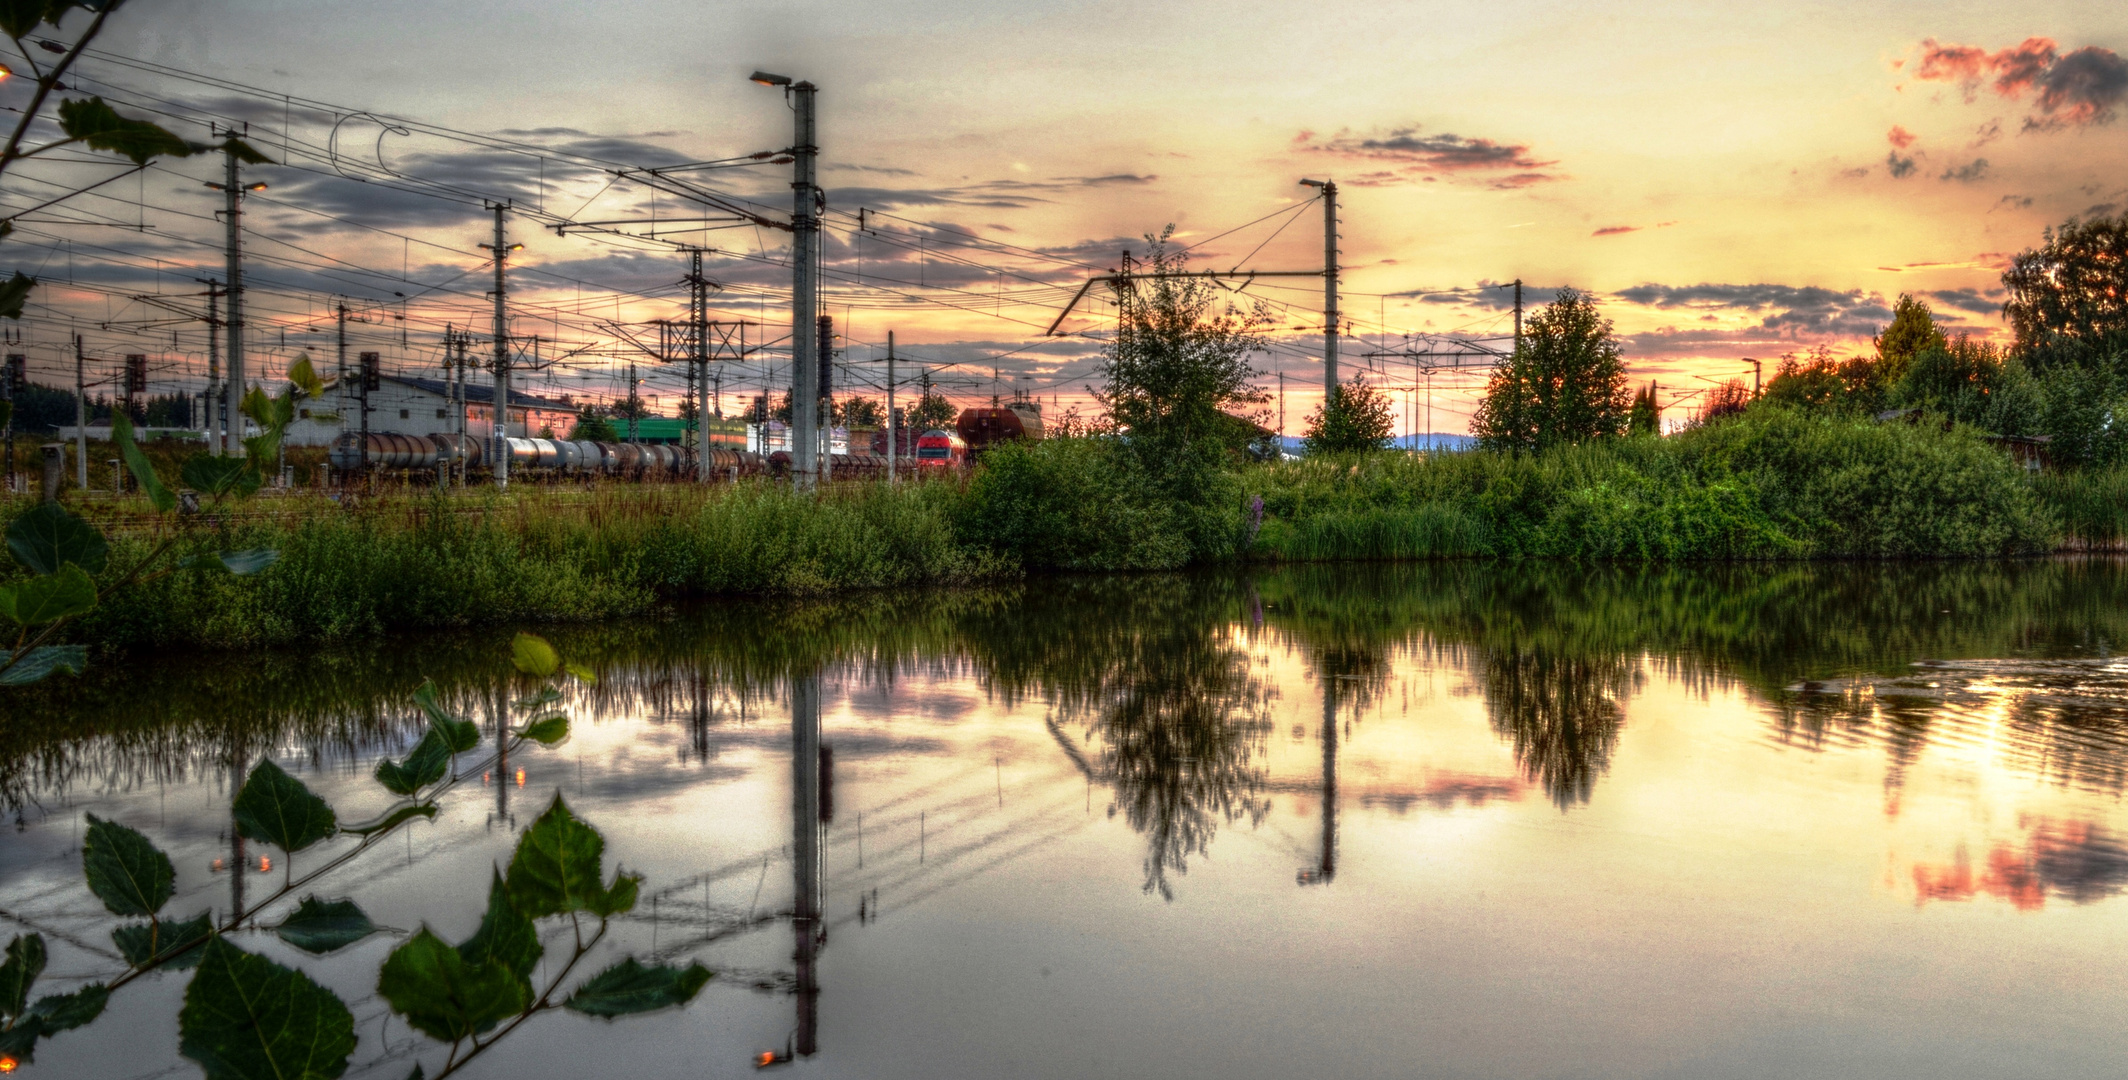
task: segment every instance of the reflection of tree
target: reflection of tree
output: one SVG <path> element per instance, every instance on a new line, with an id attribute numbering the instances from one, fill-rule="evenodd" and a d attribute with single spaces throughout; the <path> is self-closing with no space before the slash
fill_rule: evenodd
<path id="1" fill-rule="evenodd" d="M 1185 873 L 1189 857 L 1206 853 L 1220 823 L 1260 813 L 1261 766 L 1255 761 L 1270 727 L 1265 705 L 1270 688 L 1250 673 L 1247 653 L 1229 636 L 1245 605 L 1245 594 L 1231 578 L 1164 576 L 1072 580 L 1030 595 L 1027 606 L 970 624 L 966 638 L 993 690 L 1010 701 L 1038 695 L 1051 703 L 1061 724 L 1082 725 L 1092 753 L 1079 759 L 1092 779 L 1114 786 L 1118 808 L 1147 841 L 1145 890 L 1172 899 L 1169 875 Z"/>
<path id="2" fill-rule="evenodd" d="M 1572 656 L 1549 650 L 1512 646 L 1487 652 L 1482 663 L 1482 677 L 1488 713 L 1495 731 L 1512 740 L 1514 755 L 1530 780 L 1539 783 L 1561 810 L 1590 799 L 1596 777 L 1606 771 L 1625 715 L 1617 701 L 1633 690 L 1637 668 L 1624 656 L 1599 654 Z"/>

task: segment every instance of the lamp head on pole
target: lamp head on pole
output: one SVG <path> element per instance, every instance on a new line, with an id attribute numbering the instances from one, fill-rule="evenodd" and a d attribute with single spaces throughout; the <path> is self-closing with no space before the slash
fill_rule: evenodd
<path id="1" fill-rule="evenodd" d="M 1303 186 L 1307 186 L 1315 188 L 1321 188 L 1325 186 L 1325 182 L 1309 179 L 1302 179 L 1298 182 Z"/>
<path id="2" fill-rule="evenodd" d="M 766 86 L 790 86 L 793 80 L 787 76 L 773 74 L 757 70 L 749 76 L 750 81 Z"/>

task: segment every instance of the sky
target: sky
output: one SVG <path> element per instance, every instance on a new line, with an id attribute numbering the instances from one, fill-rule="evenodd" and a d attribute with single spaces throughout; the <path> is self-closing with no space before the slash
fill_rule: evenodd
<path id="1" fill-rule="evenodd" d="M 857 392 L 877 394 L 885 339 L 966 403 L 1015 389 L 1082 406 L 1109 310 L 1095 297 L 1044 335 L 1071 293 L 1168 226 L 1199 269 L 1315 270 L 1323 265 L 1323 213 L 1299 179 L 1337 179 L 1346 367 L 1397 391 L 1404 430 L 1463 431 L 1481 375 L 1420 375 L 1400 352 L 1421 335 L 1512 333 L 1512 282 L 1536 305 L 1565 285 L 1593 292 L 1615 323 L 1632 379 L 1660 381 L 1672 419 L 1689 416 L 1693 392 L 1789 355 L 1864 351 L 1900 292 L 1921 295 L 1952 329 L 2001 338 L 1999 270 L 2053 224 L 2128 207 L 2128 34 L 2110 4 L 1504 4 L 604 3 L 166 3 L 121 9 L 76 87 L 201 139 L 208 119 L 249 122 L 269 188 L 247 206 L 256 352 L 278 359 L 329 340 L 338 303 L 356 311 L 351 337 L 399 370 L 433 372 L 445 324 L 489 333 L 486 198 L 512 198 L 512 340 L 541 336 L 533 389 L 599 399 L 621 393 L 630 353 L 663 407 L 676 404 L 681 375 L 639 354 L 651 319 L 685 317 L 685 245 L 704 245 L 717 318 L 746 322 L 751 358 L 728 368 L 733 395 L 788 381 L 773 348 L 789 326 L 784 234 L 751 226 L 685 230 L 706 211 L 610 170 L 726 159 L 789 147 L 791 115 L 780 92 L 745 81 L 758 68 L 818 83 L 823 181 L 828 188 L 827 302 Z M 22 330 L 34 368 L 71 376 L 71 332 L 96 357 L 152 353 L 159 391 L 197 384 L 206 372 L 204 326 L 179 318 L 191 280 L 221 271 L 213 157 L 167 161 L 34 218 L 5 253 L 51 284 Z M 1298 433 L 1322 383 L 1320 282 L 1290 277 L 1252 281 L 1231 296 L 1273 306 L 1263 386 L 1285 385 L 1284 430 Z M 758 163 L 685 175 L 768 216 L 789 214 L 788 166 Z M 43 201 L 33 171 L 4 183 L 9 207 Z M 52 165 L 43 182 L 109 176 L 109 166 Z M 568 220 L 616 224 L 556 235 Z"/>

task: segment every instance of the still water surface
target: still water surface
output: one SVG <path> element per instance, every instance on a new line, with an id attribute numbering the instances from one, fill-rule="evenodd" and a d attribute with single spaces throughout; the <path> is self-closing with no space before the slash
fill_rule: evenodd
<path id="1" fill-rule="evenodd" d="M 549 636 L 601 679 L 571 692 L 573 739 L 493 765 L 445 797 L 442 814 L 320 883 L 388 926 L 463 938 L 478 924 L 491 866 L 557 793 L 606 835 L 608 858 L 646 877 L 615 950 L 706 964 L 719 974 L 688 1009 L 607 1023 L 564 1013 L 537 1017 L 465 1076 L 740 1077 L 761 1051 L 802 1051 L 778 1072 L 818 1077 L 2117 1077 L 2128 1048 L 2128 814 L 2128 674 L 2112 651 L 2128 627 L 2128 570 L 2114 561 L 1984 565 L 1640 569 L 1458 565 L 1306 569 L 1252 575 L 1045 580 L 1000 590 L 861 597 L 832 603 L 715 605 L 625 626 L 561 629 Z M 181 915 L 271 890 L 285 867 L 231 872 L 230 777 L 268 754 L 354 819 L 388 802 L 368 773 L 421 732 L 408 695 L 426 676 L 477 720 L 508 679 L 507 632 L 395 640 L 336 654 L 167 657 L 7 702 L 0 724 L 0 797 L 18 825 L 0 849 L 0 914 L 53 942 L 46 993 L 111 973 L 110 920 L 81 884 L 79 841 L 87 812 L 141 828 L 176 860 Z M 128 986 L 96 1024 L 42 1045 L 33 1074 L 127 1079 L 195 1074 L 176 1052 L 180 972 Z M 315 961 L 260 932 L 241 944 L 311 971 L 353 1006 L 360 1041 L 349 1076 L 398 1078 L 441 1053 L 388 1014 L 372 989 L 391 934 Z M 793 913 L 817 889 L 818 931 L 794 933 Z"/>

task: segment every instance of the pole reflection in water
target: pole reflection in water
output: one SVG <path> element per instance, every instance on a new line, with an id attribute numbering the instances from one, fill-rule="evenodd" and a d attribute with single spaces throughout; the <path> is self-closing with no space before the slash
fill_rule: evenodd
<path id="1" fill-rule="evenodd" d="M 1323 700 L 1321 733 L 1322 753 L 1321 826 L 1320 857 L 1312 882 L 1303 872 L 1301 884 L 1327 884 L 1335 877 L 1337 856 L 1337 761 L 1338 747 L 1337 706 L 1338 681 L 1335 675 L 1326 675 L 1323 679 Z"/>
<path id="2" fill-rule="evenodd" d="M 230 821 L 231 853 L 230 873 L 231 877 L 231 918 L 240 918 L 245 910 L 245 898 L 244 881 L 247 869 L 247 856 L 245 842 L 233 814 Z M 240 751 L 230 756 L 230 790 L 232 802 L 244 779 L 243 757 Z"/>
<path id="3" fill-rule="evenodd" d="M 797 1056 L 812 1056 L 817 1050 L 817 1012 L 819 989 L 814 963 L 825 932 L 821 924 L 822 826 L 820 699 L 822 682 L 817 671 L 794 677 L 791 684 L 792 720 L 793 812 L 792 851 L 795 881 L 792 920 L 795 948 L 797 1011 L 794 1051 Z"/>

